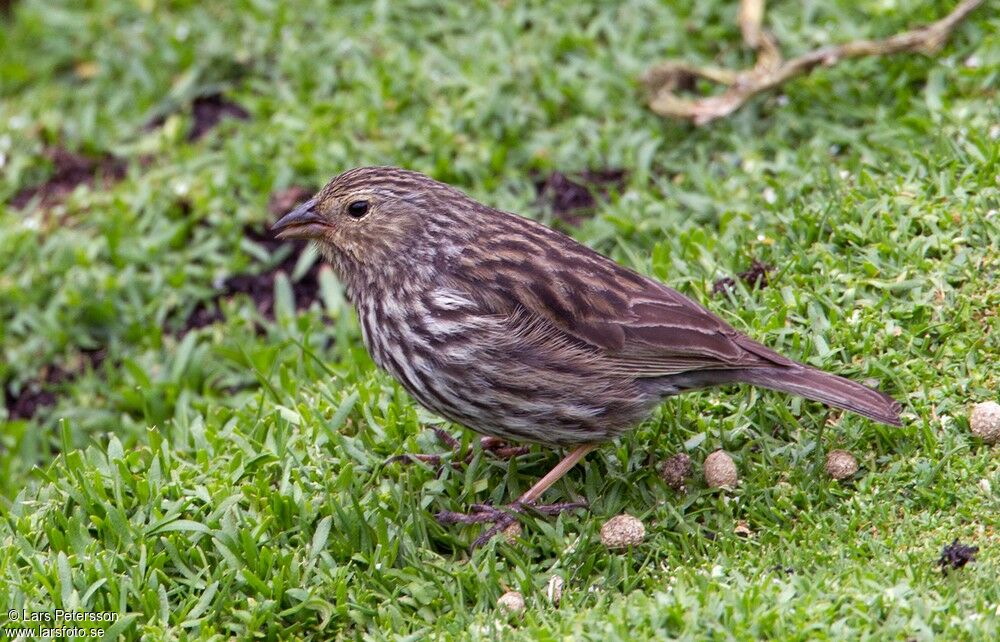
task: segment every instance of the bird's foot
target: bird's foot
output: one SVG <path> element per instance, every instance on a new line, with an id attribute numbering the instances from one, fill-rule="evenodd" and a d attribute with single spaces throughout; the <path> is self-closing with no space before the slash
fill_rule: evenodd
<path id="1" fill-rule="evenodd" d="M 460 524 L 493 524 L 486 530 L 473 542 L 472 549 L 477 548 L 485 544 L 498 534 L 505 531 L 511 526 L 518 522 L 520 514 L 530 511 L 549 516 L 557 515 L 565 511 L 588 507 L 587 502 L 578 501 L 543 505 L 525 504 L 521 502 L 515 502 L 507 506 L 498 508 L 487 504 L 472 504 L 469 512 L 464 513 L 447 511 L 440 511 L 436 516 L 438 522 L 445 525 Z"/>
<path id="2" fill-rule="evenodd" d="M 506 441 L 495 437 L 482 437 L 480 440 L 480 446 L 484 451 L 488 452 L 497 459 L 507 460 L 530 453 L 530 447 L 526 445 L 517 446 Z"/>
<path id="3" fill-rule="evenodd" d="M 516 446 L 496 437 L 481 437 L 479 446 L 486 452 L 498 459 L 506 460 L 529 453 L 529 446 Z M 450 461 L 452 468 L 458 468 L 471 462 L 474 456 L 474 450 L 463 453 L 461 442 L 440 428 L 435 428 L 434 432 L 439 441 L 453 450 L 456 456 Z M 388 459 L 386 463 L 402 462 L 407 463 L 421 462 L 439 468 L 443 460 L 442 455 L 417 453 L 397 455 Z"/>

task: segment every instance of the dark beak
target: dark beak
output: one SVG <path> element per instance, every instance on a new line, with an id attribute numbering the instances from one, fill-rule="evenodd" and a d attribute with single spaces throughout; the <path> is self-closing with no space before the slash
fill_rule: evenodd
<path id="1" fill-rule="evenodd" d="M 324 219 L 314 210 L 317 204 L 315 199 L 311 199 L 300 205 L 290 212 L 286 214 L 271 226 L 271 231 L 281 238 L 313 238 L 319 236 L 327 225 Z"/>

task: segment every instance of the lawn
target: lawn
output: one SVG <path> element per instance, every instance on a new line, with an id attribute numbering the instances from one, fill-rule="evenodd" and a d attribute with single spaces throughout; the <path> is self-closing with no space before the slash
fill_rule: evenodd
<path id="1" fill-rule="evenodd" d="M 937 55 L 862 59 L 819 70 L 702 129 L 661 118 L 647 110 L 638 77 L 666 56 L 740 68 L 754 59 L 741 45 L 734 2 L 421 0 L 362 2 L 20 0 L 0 17 L 0 600 L 0 636 L 58 609 L 114 616 L 115 622 L 85 623 L 111 639 L 443 639 L 984 640 L 1000 636 L 1000 453 L 968 432 L 971 404 L 1000 398 L 1000 23 L 995 1 L 978 9 Z M 544 496 L 547 501 L 588 500 L 590 511 L 524 519 L 522 535 L 469 552 L 479 527 L 440 526 L 435 512 L 514 499 L 561 456 L 540 447 L 510 462 L 477 451 L 467 466 L 435 439 L 432 428 L 444 428 L 473 449 L 475 436 L 420 409 L 365 353 L 356 319 L 332 273 L 308 249 L 272 240 L 265 225 L 341 171 L 367 163 L 404 166 L 453 184 L 484 202 L 554 224 L 584 243 L 705 303 L 736 327 L 799 360 L 877 385 L 904 403 L 904 427 L 896 429 L 779 394 L 737 387 L 674 397 L 637 430 L 595 452 Z M 880 37 L 936 19 L 951 1 L 773 2 L 766 21 L 790 55 L 851 38 Z M 609 551 L 598 537 L 602 523 L 623 512 L 643 519 L 647 538 L 629 550 Z M 741 481 L 729 491 L 707 488 L 700 462 L 721 447 L 735 459 Z M 696 463 L 683 491 L 674 491 L 658 476 L 658 463 L 683 451 Z M 850 450 L 861 463 L 857 475 L 838 483 L 823 472 L 826 452 Z M 974 562 L 946 573 L 937 563 L 943 547 L 955 540 L 980 548 Z M 757 262 L 772 266 L 766 282 L 714 285 Z M 406 452 L 440 453 L 443 467 L 385 462 Z M 509 589 L 524 595 L 526 611 L 510 616 L 495 603 Z M 554 575 L 565 582 L 558 605 L 548 595 Z"/>

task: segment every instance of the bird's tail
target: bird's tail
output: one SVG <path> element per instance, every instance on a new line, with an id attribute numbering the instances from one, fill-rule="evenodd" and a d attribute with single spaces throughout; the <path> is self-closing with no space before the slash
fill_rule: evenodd
<path id="1" fill-rule="evenodd" d="M 856 382 L 803 365 L 797 364 L 790 366 L 764 367 L 715 372 L 724 376 L 725 382 L 743 382 L 765 388 L 794 394 L 838 408 L 854 412 L 874 420 L 896 426 L 901 425 L 900 414 L 902 405 L 890 396 Z"/>

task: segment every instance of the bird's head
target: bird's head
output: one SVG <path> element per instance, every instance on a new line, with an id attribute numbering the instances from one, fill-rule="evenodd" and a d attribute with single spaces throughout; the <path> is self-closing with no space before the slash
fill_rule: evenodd
<path id="1" fill-rule="evenodd" d="M 324 254 L 347 271 L 375 269 L 383 270 L 405 258 L 425 256 L 430 250 L 439 227 L 446 224 L 453 206 L 466 197 L 456 190 L 419 173 L 390 167 L 364 167 L 350 170 L 334 178 L 312 198 L 278 220 L 270 229 L 283 239 L 293 238 L 314 240 Z"/>

